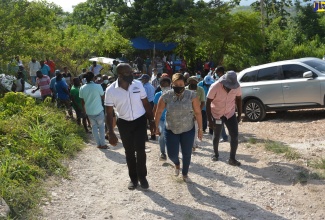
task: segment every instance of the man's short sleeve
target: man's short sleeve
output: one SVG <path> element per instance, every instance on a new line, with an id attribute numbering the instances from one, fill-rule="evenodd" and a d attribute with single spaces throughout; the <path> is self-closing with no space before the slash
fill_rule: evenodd
<path id="1" fill-rule="evenodd" d="M 104 103 L 105 106 L 114 106 L 114 102 L 113 98 L 111 94 L 111 90 L 115 88 L 113 87 L 112 89 L 111 87 L 111 86 L 107 88 L 105 92 L 105 96 Z"/>
<path id="2" fill-rule="evenodd" d="M 241 87 L 238 87 L 236 92 L 236 96 L 242 96 L 242 94 Z"/>
<path id="3" fill-rule="evenodd" d="M 102 96 L 105 94 L 101 85 L 97 84 L 98 85 L 97 88 L 98 91 L 101 97 Z"/>
<path id="4" fill-rule="evenodd" d="M 215 83 L 211 85 L 207 95 L 208 100 L 209 99 L 214 99 L 216 95 L 217 91 L 218 83 Z"/>
<path id="5" fill-rule="evenodd" d="M 191 100 L 192 100 L 197 97 L 198 97 L 198 93 L 196 92 L 191 91 L 191 95 L 190 96 Z M 189 91 L 190 91 L 190 90 L 189 89 Z"/>
<path id="6" fill-rule="evenodd" d="M 200 87 L 198 87 L 197 92 L 198 90 L 199 101 L 201 102 L 205 102 L 206 100 L 204 89 Z"/>

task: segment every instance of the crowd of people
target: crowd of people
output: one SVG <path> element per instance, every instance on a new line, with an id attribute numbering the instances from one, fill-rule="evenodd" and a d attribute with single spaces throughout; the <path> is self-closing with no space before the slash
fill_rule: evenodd
<path id="1" fill-rule="evenodd" d="M 145 144 L 148 139 L 148 128 L 150 140 L 156 140 L 157 135 L 160 148 L 159 160 L 165 160 L 170 159 L 175 165 L 174 176 L 182 175 L 182 179 L 186 182 L 190 181 L 188 174 L 191 161 L 192 152 L 198 147 L 204 133 L 212 134 L 214 154 L 210 158 L 216 162 L 219 158 L 218 148 L 219 142 L 230 142 L 230 156 L 228 163 L 234 166 L 241 166 L 240 162 L 235 158 L 238 145 L 238 124 L 241 119 L 242 108 L 241 97 L 241 91 L 235 71 L 225 71 L 224 67 L 219 66 L 214 69 L 202 64 L 202 71 L 196 71 L 194 75 L 186 71 L 186 61 L 179 57 L 179 65 L 169 64 L 167 57 L 156 58 L 154 62 L 137 57 L 134 62 L 114 62 L 112 66 L 112 76 L 101 74 L 103 67 L 94 61 L 88 69 L 82 69 L 82 74 L 73 78 L 66 67 L 55 70 L 55 63 L 49 59 L 39 62 L 34 59 L 29 63 L 30 79 L 36 88 L 33 92 L 39 89 L 43 100 L 49 97 L 56 103 L 58 108 L 64 108 L 72 119 L 74 110 L 78 124 L 82 125 L 87 133 L 90 127 L 98 149 L 109 149 L 105 139 L 114 147 L 119 142 L 114 129 L 117 126 L 125 152 L 130 180 L 127 188 L 133 191 L 139 184 L 143 189 L 147 189 L 149 184 L 146 178 L 147 174 Z M 24 75 L 20 69 L 17 74 L 16 91 L 24 91 Z M 167 72 L 166 63 L 170 66 L 171 72 Z M 182 154 L 182 165 L 179 159 L 180 150 Z M 224 124 L 227 128 L 230 138 L 228 138 Z"/>

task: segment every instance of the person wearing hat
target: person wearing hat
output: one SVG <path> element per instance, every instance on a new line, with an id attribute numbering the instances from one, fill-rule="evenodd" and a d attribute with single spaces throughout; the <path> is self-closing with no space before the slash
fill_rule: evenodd
<path id="1" fill-rule="evenodd" d="M 158 102 L 162 94 L 165 93 L 171 89 L 170 84 L 171 86 L 171 81 L 169 77 L 163 77 L 159 79 L 160 86 L 158 87 L 162 90 L 161 91 L 156 93 L 155 95 L 154 102 L 153 112 L 155 115 L 155 113 L 157 109 Z M 160 132 L 158 139 L 159 144 L 160 148 L 160 155 L 159 159 L 161 160 L 165 160 L 167 159 L 165 145 L 165 139 L 164 132 Z M 165 108 L 160 118 L 159 124 L 158 127 L 160 131 L 164 131 L 165 127 L 165 120 L 166 114 L 166 110 Z"/>
<path id="2" fill-rule="evenodd" d="M 141 81 L 146 92 L 148 101 L 149 101 L 151 108 L 153 108 L 154 104 L 155 89 L 149 82 L 150 78 L 150 76 L 146 74 L 141 74 L 143 75 L 139 78 L 137 79 Z M 151 133 L 151 140 L 156 140 L 156 138 L 155 133 Z"/>
<path id="3" fill-rule="evenodd" d="M 238 124 L 241 120 L 242 108 L 242 101 L 241 96 L 242 94 L 240 86 L 237 80 L 237 74 L 233 71 L 229 71 L 219 79 L 216 83 L 212 84 L 209 90 L 207 97 L 206 110 L 210 128 L 213 128 L 214 132 L 213 139 L 214 154 L 212 157 L 212 161 L 218 161 L 219 157 L 218 149 L 220 133 L 224 123 L 227 127 L 231 138 L 230 143 L 231 150 L 230 151 L 230 157 L 228 161 L 229 164 L 235 166 L 239 166 L 242 164 L 235 158 L 238 145 Z M 238 114 L 236 118 L 235 108 L 237 107 Z"/>
<path id="4" fill-rule="evenodd" d="M 200 81 L 197 85 L 203 89 L 206 97 L 208 93 L 210 87 L 214 82 L 213 78 L 210 76 L 208 75 L 204 77 L 204 80 Z M 204 107 L 202 109 L 202 120 L 203 128 L 203 132 L 206 133 L 207 125 L 207 120 L 206 109 L 206 105 L 204 105 Z"/>
<path id="5" fill-rule="evenodd" d="M 192 76 L 187 79 L 188 86 L 184 87 L 187 89 L 196 92 L 200 103 L 200 108 L 201 112 L 204 106 L 205 106 L 206 96 L 204 91 L 203 88 L 202 88 L 197 85 L 199 81 L 198 80 L 196 76 Z M 198 142 L 196 138 L 194 140 L 193 149 L 191 150 L 195 151 L 198 146 Z M 197 137 L 198 129 L 198 125 L 196 121 L 195 122 L 195 137 Z"/>

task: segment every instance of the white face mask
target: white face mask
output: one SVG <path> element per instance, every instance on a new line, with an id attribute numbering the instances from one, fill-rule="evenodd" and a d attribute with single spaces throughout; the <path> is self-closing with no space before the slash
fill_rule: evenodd
<path id="1" fill-rule="evenodd" d="M 168 91 L 169 89 L 170 91 L 170 87 L 161 87 L 162 92 L 164 93 Z"/>
<path id="2" fill-rule="evenodd" d="M 109 82 L 109 80 L 104 80 L 103 82 L 104 84 L 108 84 Z"/>
<path id="3" fill-rule="evenodd" d="M 82 80 L 83 85 L 84 84 L 88 83 L 87 82 L 87 81 L 84 77 Z"/>

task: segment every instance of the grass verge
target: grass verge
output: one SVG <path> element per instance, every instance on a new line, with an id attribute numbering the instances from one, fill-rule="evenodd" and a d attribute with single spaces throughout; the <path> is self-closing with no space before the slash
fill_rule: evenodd
<path id="1" fill-rule="evenodd" d="M 37 209 L 41 198 L 46 195 L 42 187 L 42 183 L 45 178 L 51 175 L 67 176 L 67 168 L 61 163 L 64 159 L 72 156 L 84 146 L 86 135 L 81 127 L 71 120 L 67 120 L 64 113 L 56 108 L 47 100 L 43 103 L 37 104 L 34 99 L 28 97 L 21 93 L 16 93 L 10 92 L 0 99 L 0 196 L 5 199 L 11 210 L 9 218 L 18 219 L 32 219 L 32 213 L 37 213 Z"/>

